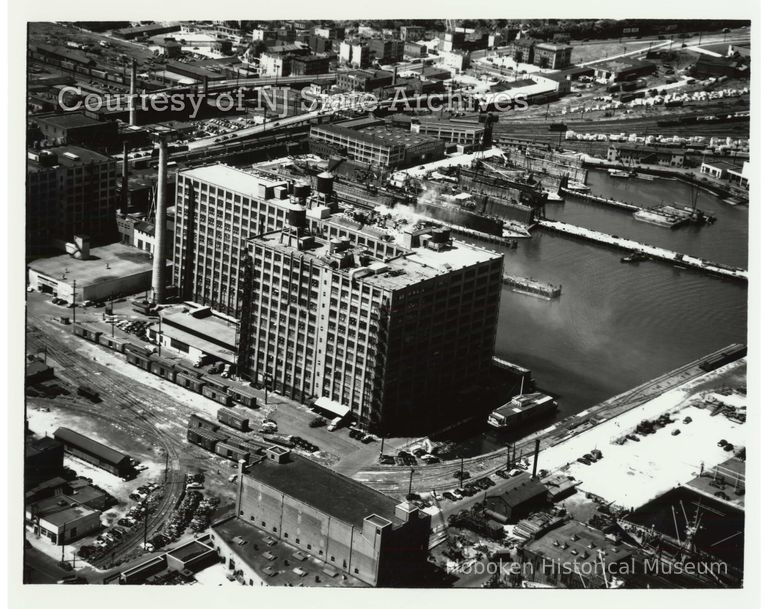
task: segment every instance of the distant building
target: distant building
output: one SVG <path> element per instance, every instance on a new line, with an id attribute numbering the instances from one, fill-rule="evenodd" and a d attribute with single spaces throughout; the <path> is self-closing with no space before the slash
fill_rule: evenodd
<path id="1" fill-rule="evenodd" d="M 404 52 L 404 41 L 396 39 L 371 39 L 368 43 L 371 58 L 375 58 L 382 64 L 402 61 Z"/>
<path id="2" fill-rule="evenodd" d="M 117 164 L 113 158 L 85 148 L 74 146 L 61 146 L 39 151 L 28 151 L 26 197 L 26 228 L 27 250 L 32 255 L 49 252 L 56 249 L 63 250 L 63 243 L 72 239 L 75 234 L 86 234 L 97 244 L 113 241 L 117 234 L 115 221 Z"/>
<path id="3" fill-rule="evenodd" d="M 468 151 L 481 146 L 483 141 L 484 126 L 476 121 L 462 121 L 458 120 L 440 121 L 421 121 L 417 119 L 411 119 L 408 126 L 411 132 L 431 136 L 450 144 L 462 145 Z"/>
<path id="4" fill-rule="evenodd" d="M 345 72 L 337 72 L 336 79 L 336 83 L 339 88 L 345 91 L 356 91 L 369 92 L 381 87 L 392 84 L 393 72 L 382 70 L 352 70 Z"/>
<path id="5" fill-rule="evenodd" d="M 291 65 L 291 58 L 279 53 L 264 52 L 260 55 L 258 72 L 261 78 L 281 77 L 290 75 Z"/>
<path id="6" fill-rule="evenodd" d="M 160 50 L 162 55 L 169 58 L 177 58 L 183 56 L 182 47 L 180 42 L 173 38 L 166 38 L 160 45 Z"/>
<path id="7" fill-rule="evenodd" d="M 368 124 L 358 129 L 355 122 L 311 126 L 310 133 L 310 150 L 322 155 L 340 151 L 343 155 L 352 160 L 391 168 L 412 166 L 417 164 L 436 160 L 443 157 L 444 145 L 442 141 L 428 136 L 388 129 L 382 124 Z"/>
<path id="8" fill-rule="evenodd" d="M 641 76 L 654 74 L 657 68 L 655 63 L 651 62 L 623 58 L 621 59 L 598 63 L 593 66 L 595 79 L 599 82 L 604 83 L 610 83 L 631 80 Z"/>
<path id="9" fill-rule="evenodd" d="M 405 25 L 400 27 L 400 36 L 401 40 L 408 42 L 416 41 L 424 39 L 425 34 L 425 29 L 423 26 L 409 25 Z"/>
<path id="10" fill-rule="evenodd" d="M 749 161 L 744 161 L 743 164 L 742 169 L 734 168 L 727 169 L 727 174 L 726 179 L 730 182 L 735 182 L 740 187 L 745 188 L 749 188 L 749 184 L 752 176 L 751 166 Z"/>
<path id="11" fill-rule="evenodd" d="M 565 68 L 571 64 L 572 47 L 564 44 L 538 43 L 534 45 L 532 63 L 537 66 L 555 70 Z"/>
<path id="12" fill-rule="evenodd" d="M 147 38 L 167 33 L 176 32 L 181 30 L 181 23 L 157 23 L 117 29 L 112 31 L 114 36 L 127 40 L 131 40 L 139 38 Z"/>
<path id="13" fill-rule="evenodd" d="M 90 117 L 78 112 L 68 112 L 44 116 L 39 116 L 35 118 L 39 128 L 45 138 L 53 144 L 64 145 L 82 145 L 103 148 L 110 146 L 117 141 L 118 127 L 117 123 L 113 121 L 101 121 Z"/>
<path id="14" fill-rule="evenodd" d="M 715 77 L 748 78 L 750 73 L 750 67 L 747 61 L 743 58 L 734 56 L 732 57 L 717 57 L 700 54 L 691 69 L 691 75 L 697 77 L 702 78 Z"/>
<path id="15" fill-rule="evenodd" d="M 461 73 L 470 66 L 470 56 L 468 53 L 454 52 L 448 52 L 440 56 L 440 63 L 454 73 Z"/>
<path id="16" fill-rule="evenodd" d="M 340 43 L 339 50 L 339 59 L 341 63 L 360 68 L 367 68 L 370 64 L 370 50 L 367 44 L 360 41 L 349 41 L 345 40 Z"/>
<path id="17" fill-rule="evenodd" d="M 516 40 L 512 43 L 512 56 L 514 61 L 518 63 L 533 64 L 534 62 L 534 47 L 537 41 L 531 38 L 524 37 Z"/>
<path id="18" fill-rule="evenodd" d="M 609 162 L 628 162 L 630 161 L 642 164 L 652 164 L 670 167 L 684 167 L 686 159 L 686 149 L 678 148 L 656 147 L 639 144 L 620 144 L 609 146 L 606 157 Z"/>
<path id="19" fill-rule="evenodd" d="M 422 76 L 423 78 L 443 81 L 451 79 L 452 74 L 450 70 L 445 69 L 432 66 L 427 66 L 423 69 Z"/>
<path id="20" fill-rule="evenodd" d="M 292 75 L 306 75 L 325 74 L 329 73 L 330 58 L 326 56 L 304 56 L 302 57 L 291 57 L 291 66 L 290 71 Z"/>
<path id="21" fill-rule="evenodd" d="M 393 586 L 405 584 L 426 567 L 431 518 L 407 502 L 401 503 L 360 483 L 279 447 L 268 448 L 266 458 L 246 469 L 242 475 L 237 500 L 237 518 L 314 558 L 327 564 L 326 569 L 332 569 L 372 586 Z"/>
<path id="22" fill-rule="evenodd" d="M 422 58 L 427 56 L 427 48 L 425 45 L 414 42 L 406 42 L 403 51 L 405 56 L 413 58 Z"/>
<path id="23" fill-rule="evenodd" d="M 719 180 L 728 178 L 730 172 L 738 173 L 738 166 L 733 163 L 722 161 L 703 161 L 700 167 L 700 173 L 709 177 Z"/>

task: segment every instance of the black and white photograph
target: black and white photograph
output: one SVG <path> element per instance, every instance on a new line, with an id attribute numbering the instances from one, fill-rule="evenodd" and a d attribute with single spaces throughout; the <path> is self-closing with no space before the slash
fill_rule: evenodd
<path id="1" fill-rule="evenodd" d="M 95 587 L 110 606 L 142 594 L 130 605 L 199 607 L 231 598 L 288 604 L 309 602 L 286 588 L 385 589 L 395 606 L 417 604 L 402 591 L 447 595 L 452 589 L 504 589 L 463 596 L 467 603 L 546 599 L 553 590 L 591 591 L 599 603 L 614 604 L 633 591 L 701 591 L 705 589 L 745 595 L 740 606 L 755 607 L 759 560 L 759 346 L 753 337 L 761 172 L 756 125 L 760 87 L 757 2 L 738 7 L 687 4 L 686 18 L 591 3 L 582 17 L 576 5 L 562 11 L 502 3 L 483 13 L 475 6 L 394 7 L 383 17 L 365 5 L 323 18 L 321 5 L 281 18 L 255 4 L 218 13 L 231 19 L 216 20 L 176 7 L 178 19 L 57 7 L 51 18 L 17 20 L 8 64 L 22 77 L 9 90 L 8 121 L 18 135 L 9 148 L 10 178 L 18 184 L 7 227 L 16 249 L 10 264 L 8 296 L 21 301 L 8 318 L 16 339 L 8 360 L 19 391 L 11 400 L 10 586 L 22 596 L 47 590 L 52 604 L 87 600 Z M 146 586 L 170 586 L 161 605 Z M 210 18 L 216 6 L 195 6 Z"/>

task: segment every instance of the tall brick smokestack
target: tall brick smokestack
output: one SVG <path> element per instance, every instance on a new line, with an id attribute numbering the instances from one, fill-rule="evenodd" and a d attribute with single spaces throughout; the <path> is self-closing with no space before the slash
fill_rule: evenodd
<path id="1" fill-rule="evenodd" d="M 134 58 L 131 59 L 130 84 L 129 94 L 130 98 L 129 105 L 129 123 L 132 127 L 136 125 L 136 108 L 135 110 L 136 102 L 135 98 L 136 90 L 136 63 Z"/>
<path id="2" fill-rule="evenodd" d="M 123 142 L 122 160 L 121 203 L 122 213 L 128 213 L 129 198 L 128 195 L 128 145 L 127 140 Z"/>
<path id="3" fill-rule="evenodd" d="M 162 304 L 165 298 L 166 276 L 166 257 L 165 253 L 166 231 L 166 193 L 168 152 L 165 135 L 160 135 L 158 143 L 159 149 L 157 190 L 155 220 L 155 244 L 153 260 L 152 288 L 154 304 Z"/>

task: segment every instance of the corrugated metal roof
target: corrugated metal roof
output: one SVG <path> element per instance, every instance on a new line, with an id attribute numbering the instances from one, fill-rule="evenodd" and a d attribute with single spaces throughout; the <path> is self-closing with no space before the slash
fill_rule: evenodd
<path id="1" fill-rule="evenodd" d="M 65 427 L 60 427 L 54 433 L 54 437 L 66 444 L 74 446 L 99 458 L 113 465 L 118 465 L 129 458 L 127 455 L 70 429 Z"/>

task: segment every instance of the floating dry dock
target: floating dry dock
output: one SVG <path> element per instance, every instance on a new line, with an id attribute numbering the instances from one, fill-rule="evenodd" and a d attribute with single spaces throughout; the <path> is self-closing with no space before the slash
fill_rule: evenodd
<path id="1" fill-rule="evenodd" d="M 628 239 L 557 221 L 539 219 L 538 224 L 541 228 L 593 242 L 615 247 L 624 250 L 641 252 L 657 260 L 672 263 L 677 266 L 682 266 L 719 276 L 725 278 L 747 281 L 748 277 L 746 270 L 728 265 L 717 263 L 658 247 L 641 243 Z"/>
<path id="2" fill-rule="evenodd" d="M 532 278 L 528 278 L 506 274 L 503 275 L 503 283 L 510 286 L 516 291 L 523 293 L 550 299 L 560 297 L 562 290 L 562 286 L 557 286 L 547 283 L 538 281 Z"/>

